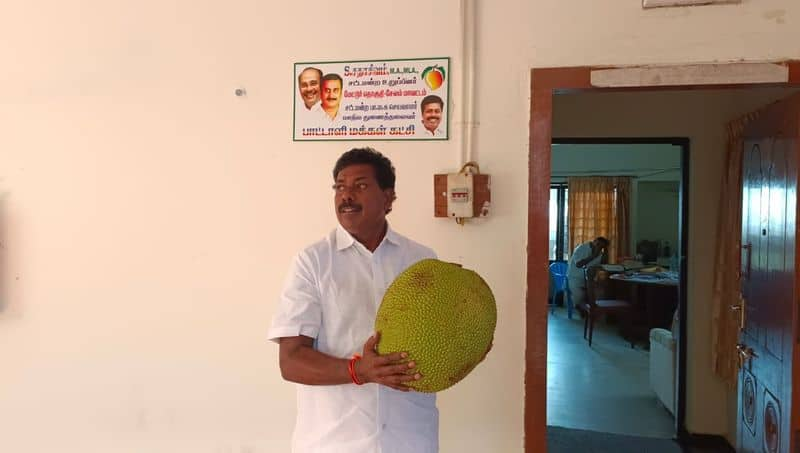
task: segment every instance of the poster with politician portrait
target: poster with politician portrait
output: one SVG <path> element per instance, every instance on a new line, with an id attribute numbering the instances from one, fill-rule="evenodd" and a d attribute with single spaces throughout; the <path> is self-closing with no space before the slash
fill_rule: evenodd
<path id="1" fill-rule="evenodd" d="M 294 64 L 293 141 L 351 140 L 447 140 L 449 136 L 449 85 L 450 75 L 449 58 L 443 58 L 370 60 L 338 62 L 300 62 Z"/>

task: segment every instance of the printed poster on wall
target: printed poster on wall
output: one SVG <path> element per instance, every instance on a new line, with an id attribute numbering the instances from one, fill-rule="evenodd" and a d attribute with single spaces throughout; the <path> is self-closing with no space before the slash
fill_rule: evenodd
<path id="1" fill-rule="evenodd" d="M 293 140 L 298 141 L 329 140 L 448 140 L 448 102 L 450 71 L 448 57 L 420 59 L 352 61 L 348 62 L 302 62 L 294 64 L 294 103 Z"/>

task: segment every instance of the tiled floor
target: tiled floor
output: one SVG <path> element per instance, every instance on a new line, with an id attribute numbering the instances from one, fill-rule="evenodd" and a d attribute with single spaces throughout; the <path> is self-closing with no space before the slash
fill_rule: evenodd
<path id="1" fill-rule="evenodd" d="M 547 430 L 547 453 L 554 453 L 682 453 L 682 448 L 675 440 L 604 433 L 599 432 L 549 426 Z"/>
<path id="2" fill-rule="evenodd" d="M 548 425 L 636 436 L 670 438 L 675 435 L 674 420 L 671 414 L 659 404 L 655 395 L 649 387 L 648 368 L 649 353 L 639 344 L 634 350 L 617 332 L 615 326 L 606 324 L 602 321 L 596 324 L 592 348 L 583 337 L 583 321 L 579 315 L 574 315 L 572 320 L 567 319 L 565 310 L 559 308 L 549 317 L 548 338 L 548 388 L 547 419 Z"/>

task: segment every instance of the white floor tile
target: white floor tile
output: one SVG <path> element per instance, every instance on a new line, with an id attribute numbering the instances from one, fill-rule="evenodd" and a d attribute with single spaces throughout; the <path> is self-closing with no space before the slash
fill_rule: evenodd
<path id="1" fill-rule="evenodd" d="M 674 418 L 658 401 L 649 384 L 648 367 L 649 353 L 640 343 L 634 350 L 618 333 L 616 327 L 601 321 L 596 324 L 592 348 L 583 337 L 583 321 L 579 315 L 574 315 L 572 320 L 568 320 L 564 309 L 556 309 L 555 313 L 549 316 L 548 324 L 547 399 L 547 425 L 639 436 L 671 438 L 675 435 Z"/>

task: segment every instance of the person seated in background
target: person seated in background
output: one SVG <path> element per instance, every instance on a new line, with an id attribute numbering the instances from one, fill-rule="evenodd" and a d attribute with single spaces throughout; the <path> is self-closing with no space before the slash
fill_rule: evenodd
<path id="1" fill-rule="evenodd" d="M 571 302 L 573 306 L 577 307 L 586 302 L 586 287 L 584 271 L 590 267 L 607 263 L 608 258 L 607 250 L 610 245 L 610 241 L 604 237 L 600 236 L 592 240 L 580 244 L 575 248 L 568 261 L 567 278 Z"/>

